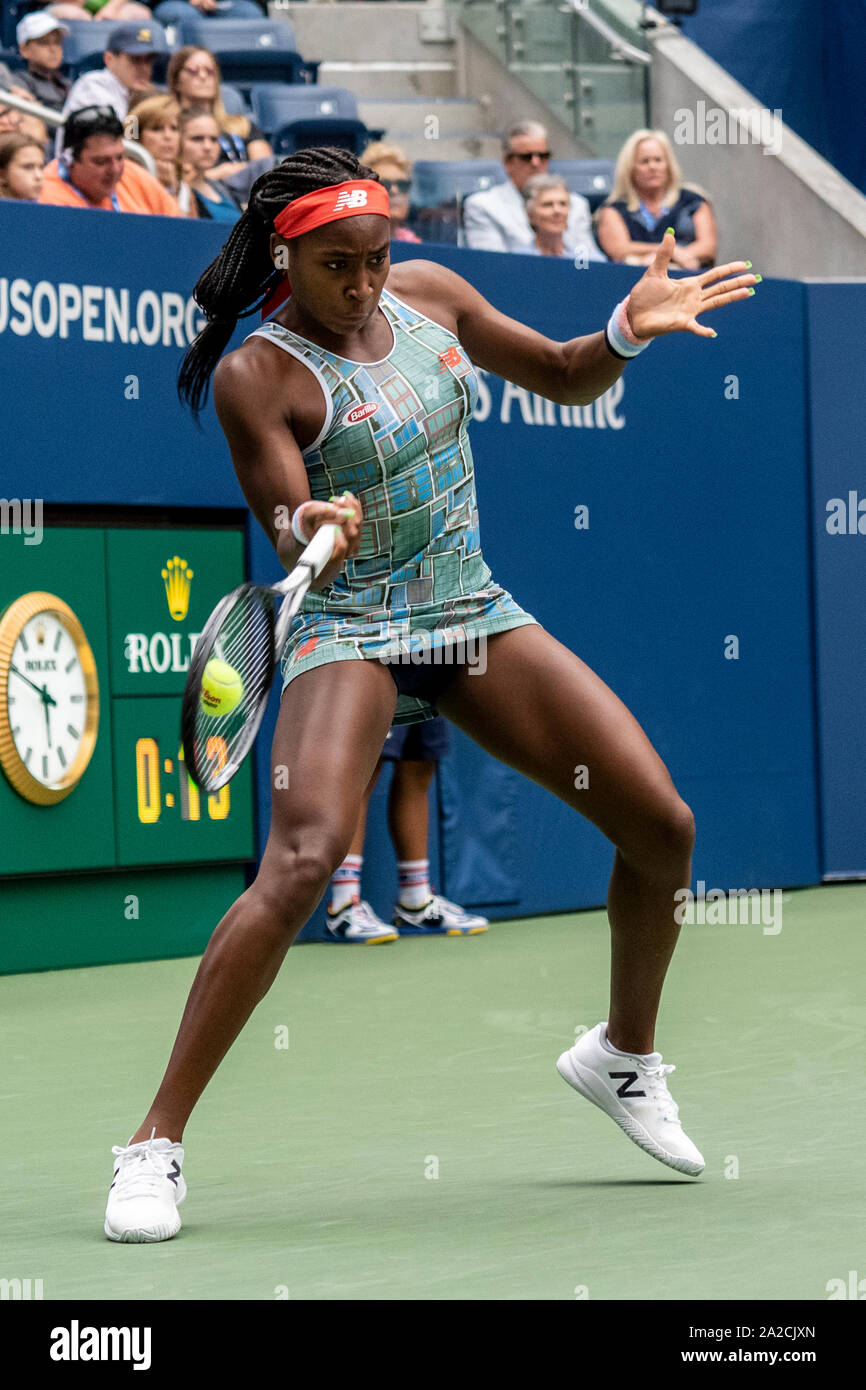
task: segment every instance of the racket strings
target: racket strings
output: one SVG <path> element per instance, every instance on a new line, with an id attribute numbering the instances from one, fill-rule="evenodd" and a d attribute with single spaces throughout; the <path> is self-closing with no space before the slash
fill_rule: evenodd
<path id="1" fill-rule="evenodd" d="M 237 705 L 227 713 L 210 714 L 199 704 L 195 712 L 193 757 L 199 785 L 215 790 L 225 782 L 245 755 L 257 729 L 261 712 L 267 699 L 273 675 L 275 652 L 274 639 L 275 597 L 266 590 L 253 588 L 240 594 L 224 616 L 206 652 L 195 652 L 202 672 L 212 657 L 225 663 L 239 675 L 242 685 L 242 695 Z"/>

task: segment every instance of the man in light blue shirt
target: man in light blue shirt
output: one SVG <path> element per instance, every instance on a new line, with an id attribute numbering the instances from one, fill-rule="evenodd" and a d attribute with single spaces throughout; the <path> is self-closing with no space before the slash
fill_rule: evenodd
<path id="1" fill-rule="evenodd" d="M 521 190 L 530 177 L 547 170 L 551 155 L 545 127 L 537 122 L 525 121 L 512 126 L 503 137 L 503 163 L 508 176 L 505 182 L 467 197 L 463 205 L 463 226 L 466 245 L 474 249 L 505 251 L 521 250 L 533 244 L 534 233 L 528 219 Z M 592 234 L 590 204 L 580 195 L 572 193 L 569 217 L 564 239 L 572 255 L 582 253 L 586 261 L 601 262 L 607 259 L 597 246 Z"/>

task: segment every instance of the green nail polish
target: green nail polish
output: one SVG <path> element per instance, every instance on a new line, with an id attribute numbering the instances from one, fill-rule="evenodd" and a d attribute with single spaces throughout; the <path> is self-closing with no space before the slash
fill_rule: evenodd
<path id="1" fill-rule="evenodd" d="M 755 292 L 755 288 L 750 288 L 748 292 L 750 296 L 754 296 Z"/>
<path id="2" fill-rule="evenodd" d="M 714 338 L 715 338 L 718 336 L 716 332 L 714 331 L 713 331 L 711 336 Z"/>
<path id="3" fill-rule="evenodd" d="M 747 261 L 745 264 L 746 268 L 749 269 L 753 266 L 751 261 Z"/>
<path id="4" fill-rule="evenodd" d="M 666 229 L 666 235 L 669 234 L 675 235 L 674 228 L 670 227 Z"/>
<path id="5" fill-rule="evenodd" d="M 758 283 L 762 282 L 762 276 L 759 274 L 755 276 L 755 278 L 756 283 Z"/>

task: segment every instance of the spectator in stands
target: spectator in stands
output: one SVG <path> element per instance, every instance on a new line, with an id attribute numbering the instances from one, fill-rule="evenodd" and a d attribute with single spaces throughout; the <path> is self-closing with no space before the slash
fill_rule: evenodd
<path id="1" fill-rule="evenodd" d="M 39 118 L 22 112 L 2 99 L 2 91 L 0 91 L 0 133 L 14 133 L 23 134 L 37 141 L 45 147 L 48 143 L 48 136 L 45 125 Z M 11 94 L 16 94 L 26 100 L 33 101 L 32 93 L 20 87 L 12 86 L 8 89 Z"/>
<path id="2" fill-rule="evenodd" d="M 220 134 L 216 118 L 207 106 L 193 106 L 180 112 L 181 154 L 184 176 L 192 191 L 193 199 L 190 216 L 233 223 L 241 216 L 241 209 L 233 194 L 215 177 L 214 171 L 220 160 Z"/>
<path id="3" fill-rule="evenodd" d="M 0 199 L 12 199 L 37 202 L 42 189 L 45 158 L 42 144 L 26 134 L 7 134 L 0 136 Z"/>
<path id="4" fill-rule="evenodd" d="M 163 28 L 151 21 L 145 26 L 129 23 L 116 26 L 107 33 L 103 70 L 87 72 L 77 79 L 70 90 L 63 108 L 64 119 L 77 109 L 99 105 L 112 106 L 121 122 L 125 119 L 131 102 L 149 92 L 152 85 L 153 62 L 156 55 L 169 52 Z"/>
<path id="5" fill-rule="evenodd" d="M 15 107 L 4 103 L 0 93 L 0 135 L 9 134 L 22 134 L 22 113 Z"/>
<path id="6" fill-rule="evenodd" d="M 55 16 L 79 21 L 96 20 L 115 22 L 122 20 L 141 22 L 149 22 L 151 18 L 149 6 L 136 0 L 62 0 L 46 7 L 47 12 Z"/>
<path id="7" fill-rule="evenodd" d="M 597 233 L 599 242 L 611 260 L 636 265 L 648 265 L 655 255 L 668 227 L 674 228 L 677 244 L 671 261 L 675 266 L 694 271 L 713 265 L 718 247 L 715 219 L 706 194 L 695 186 L 684 185 L 681 170 L 668 137 L 663 131 L 637 130 L 625 143 L 617 159 L 613 191 L 597 214 Z"/>
<path id="8" fill-rule="evenodd" d="M 420 243 L 422 239 L 405 225 L 409 215 L 409 195 L 412 178 L 412 165 L 405 153 L 397 146 L 377 141 L 368 145 L 361 157 L 361 163 L 375 171 L 388 191 L 392 240 Z"/>
<path id="9" fill-rule="evenodd" d="M 573 259 L 574 255 L 564 241 L 564 234 L 567 226 L 570 208 L 570 192 L 564 179 L 556 175 L 537 173 L 524 184 L 523 192 L 528 218 L 534 234 L 532 243 L 516 249 L 522 253 Z"/>
<path id="10" fill-rule="evenodd" d="M 63 36 L 69 33 L 69 27 L 49 13 L 43 11 L 26 15 L 17 25 L 16 38 L 19 52 L 27 63 L 27 72 L 16 72 L 14 79 L 15 85 L 27 91 L 29 98 L 57 111 L 61 111 L 72 84 L 70 79 L 59 72 L 63 61 Z"/>
<path id="11" fill-rule="evenodd" d="M 273 152 L 261 128 L 244 115 L 230 115 L 226 112 L 221 95 L 221 75 L 217 58 L 208 50 L 187 44 L 173 54 L 169 62 L 166 77 L 167 88 L 182 108 L 205 106 L 212 112 L 218 124 L 221 159 L 210 175 L 218 178 L 227 173 L 235 172 L 250 161 L 271 156 Z"/>
<path id="12" fill-rule="evenodd" d="M 126 139 L 140 142 L 153 157 L 156 164 L 157 177 L 162 185 L 176 200 L 183 216 L 194 216 L 192 190 L 182 176 L 182 163 L 180 155 L 180 109 L 174 99 L 165 93 L 141 99 L 131 106 L 124 125 Z"/>
<path id="13" fill-rule="evenodd" d="M 260 19 L 266 18 L 264 8 L 253 0 L 188 0 L 158 0 L 152 6 L 155 18 L 165 25 L 175 25 L 184 20 L 209 18 Z"/>
<path id="14" fill-rule="evenodd" d="M 510 127 L 503 139 L 503 162 L 508 178 L 506 182 L 467 197 L 463 205 L 463 222 L 466 244 L 473 249 L 512 251 L 531 245 L 534 233 L 527 216 L 521 191 L 529 178 L 547 170 L 551 156 L 545 127 L 538 122 L 524 121 Z M 569 217 L 564 239 L 573 257 L 582 252 L 588 262 L 605 260 L 593 238 L 589 203 L 578 194 L 571 193 Z"/>
<path id="15" fill-rule="evenodd" d="M 39 203 L 171 216 L 180 216 L 177 203 L 155 178 L 133 161 L 125 158 L 122 140 L 124 128 L 112 107 L 96 106 L 73 112 L 63 128 L 61 153 L 47 166 Z"/>

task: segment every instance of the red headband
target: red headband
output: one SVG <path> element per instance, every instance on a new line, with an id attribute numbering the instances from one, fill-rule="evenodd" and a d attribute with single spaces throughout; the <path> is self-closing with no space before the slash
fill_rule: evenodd
<path id="1" fill-rule="evenodd" d="M 347 217 L 368 214 L 390 216 L 388 192 L 382 184 L 373 180 L 359 179 L 321 188 L 293 200 L 282 210 L 274 221 L 274 231 L 287 238 L 293 238 L 324 224 Z"/>
<path id="2" fill-rule="evenodd" d="M 390 217 L 389 195 L 383 184 L 372 180 L 360 179 L 348 181 L 318 189 L 291 201 L 274 220 L 274 231 L 287 239 L 292 239 L 327 223 L 347 217 L 369 214 L 376 214 Z M 262 308 L 262 319 L 267 318 L 291 293 L 287 275 Z"/>

